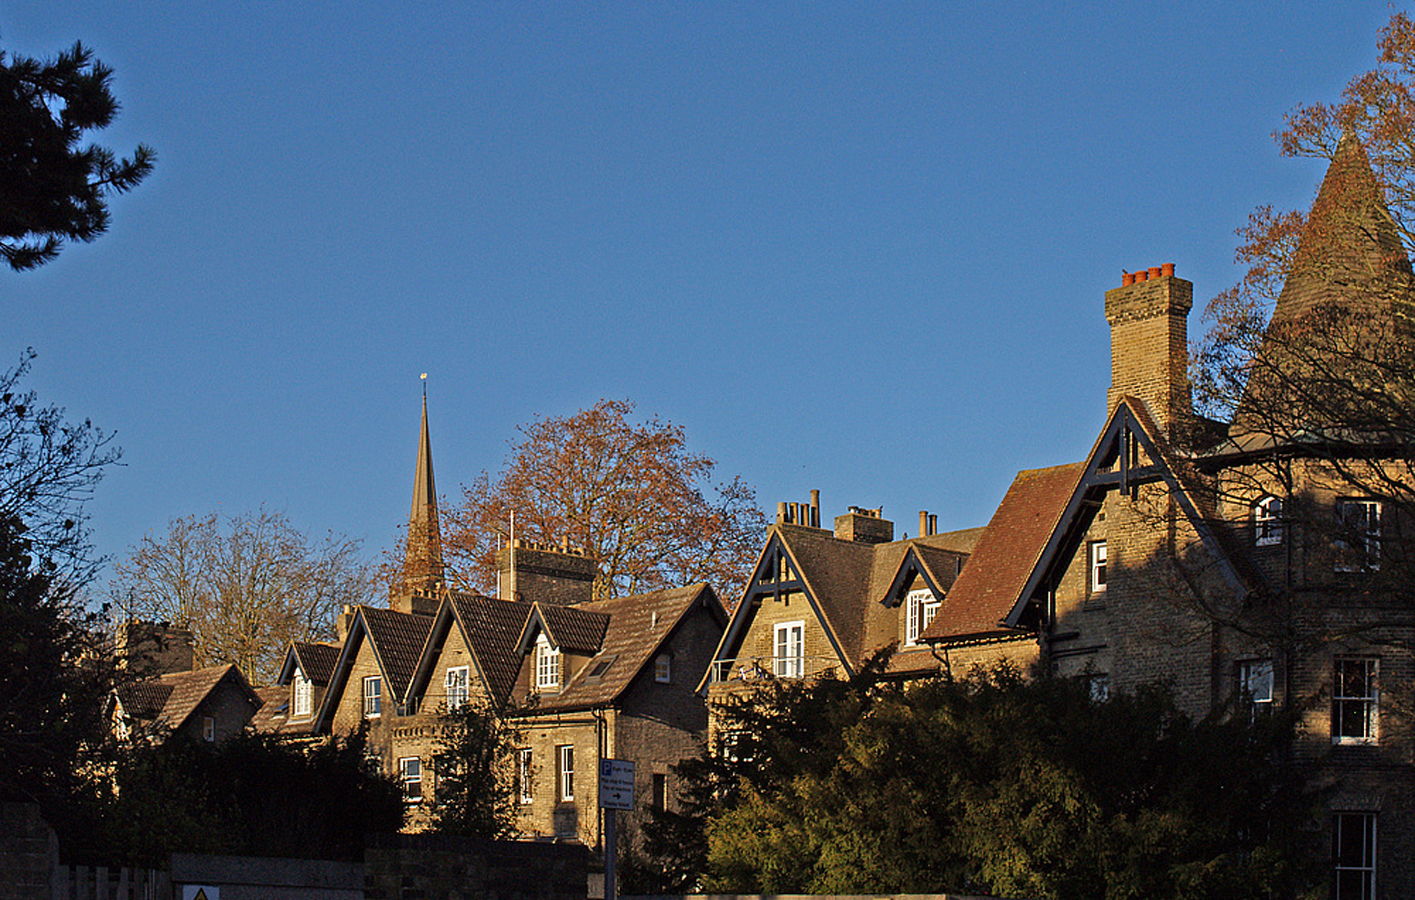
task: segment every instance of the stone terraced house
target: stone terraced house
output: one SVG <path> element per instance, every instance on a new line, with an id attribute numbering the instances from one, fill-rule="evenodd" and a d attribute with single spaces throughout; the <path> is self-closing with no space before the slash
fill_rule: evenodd
<path id="1" fill-rule="evenodd" d="M 288 651 L 278 686 L 283 714 L 272 713 L 268 725 L 285 733 L 342 734 L 367 726 L 371 753 L 385 771 L 401 780 L 410 808 L 410 828 L 427 826 L 426 805 L 436 786 L 432 763 L 440 738 L 440 714 L 470 702 L 485 705 L 512 718 L 521 737 L 514 762 L 519 831 L 526 836 L 578 841 L 599 848 L 604 826 L 596 793 L 600 759 L 626 759 L 635 762 L 635 809 L 625 817 L 631 832 L 651 806 L 672 802 L 671 766 L 698 751 L 707 723 L 706 704 L 695 690 L 728 617 L 712 589 L 704 584 L 598 601 L 590 600 L 596 566 L 577 551 L 516 540 L 499 555 L 505 599 L 449 590 L 443 583 L 440 536 L 425 400 L 403 583 L 387 607 L 349 606 L 339 618 L 337 644 L 295 643 Z"/>

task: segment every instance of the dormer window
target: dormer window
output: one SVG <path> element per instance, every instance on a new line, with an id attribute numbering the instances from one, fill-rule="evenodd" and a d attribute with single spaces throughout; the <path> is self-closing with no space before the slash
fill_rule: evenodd
<path id="1" fill-rule="evenodd" d="M 1278 497 L 1269 495 L 1261 498 L 1253 504 L 1251 511 L 1255 546 L 1279 546 L 1283 540 L 1282 516 L 1283 510 L 1283 500 Z"/>
<path id="2" fill-rule="evenodd" d="M 535 665 L 535 688 L 537 692 L 559 691 L 561 683 L 561 652 L 553 647 L 545 634 L 541 633 L 537 639 L 534 653 Z"/>
<path id="3" fill-rule="evenodd" d="M 297 670 L 294 675 L 293 688 L 294 692 L 293 707 L 293 715 L 297 718 L 310 716 L 312 709 L 312 684 L 302 671 Z"/>
<path id="4" fill-rule="evenodd" d="M 908 592 L 906 599 L 906 619 L 905 642 L 906 646 L 917 645 L 920 636 L 927 628 L 937 613 L 941 603 L 929 588 L 924 588 Z"/>

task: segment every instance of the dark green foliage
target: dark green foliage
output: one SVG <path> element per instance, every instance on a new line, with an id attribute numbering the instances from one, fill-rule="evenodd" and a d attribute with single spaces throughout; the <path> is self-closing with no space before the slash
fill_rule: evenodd
<path id="1" fill-rule="evenodd" d="M 679 812 L 657 816 L 645 829 L 649 854 L 662 851 L 659 883 L 691 886 L 701 874 L 702 888 L 716 893 L 987 893 L 1001 896 L 1141 898 L 1293 896 L 1320 880 L 1312 798 L 1285 756 L 1293 724 L 1283 719 L 1189 721 L 1162 687 L 1094 703 L 1081 683 L 1051 679 L 1027 680 L 1005 666 L 957 681 L 937 679 L 905 687 L 878 679 L 878 664 L 855 681 L 781 682 L 768 685 L 752 704 L 733 704 L 721 721 L 742 736 L 676 770 L 683 783 Z"/>
<path id="2" fill-rule="evenodd" d="M 84 762 L 101 740 L 99 711 L 110 684 L 110 669 L 93 661 L 96 644 L 93 619 L 55 579 L 54 565 L 32 557 L 24 526 L 16 517 L 0 517 L 0 799 L 37 801 L 52 822 L 63 818 L 72 798 L 85 794 Z"/>
<path id="3" fill-rule="evenodd" d="M 360 731 L 346 739 L 308 739 L 300 742 L 250 732 L 219 745 L 204 744 L 175 733 L 161 744 L 135 744 L 120 751 L 114 778 L 117 794 L 106 802 L 101 833 L 86 853 L 109 861 L 160 866 L 172 851 L 295 858 L 361 860 L 367 834 L 396 831 L 402 826 L 403 806 L 399 785 L 367 765 L 365 735 Z"/>
<path id="4" fill-rule="evenodd" d="M 437 784 L 431 811 L 434 831 L 488 840 L 509 838 L 515 834 L 516 806 L 514 772 L 517 732 L 510 717 L 500 715 L 483 703 L 469 702 L 441 716 L 442 733 L 433 761 Z"/>
<path id="5" fill-rule="evenodd" d="M 133 189 L 151 170 L 156 157 L 150 147 L 139 145 L 130 159 L 117 159 L 110 150 L 93 144 L 82 145 L 86 132 L 110 125 L 120 108 L 110 89 L 112 71 L 77 42 L 72 49 L 47 62 L 0 51 L 0 211 L 0 253 L 15 271 L 33 268 L 56 258 L 64 239 L 90 242 L 109 227 L 106 196 Z"/>

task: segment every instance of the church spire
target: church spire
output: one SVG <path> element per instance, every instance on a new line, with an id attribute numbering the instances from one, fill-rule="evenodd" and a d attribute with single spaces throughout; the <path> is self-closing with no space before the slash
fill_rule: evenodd
<path id="1" fill-rule="evenodd" d="M 410 599 L 404 601 L 416 611 L 419 604 L 411 600 L 412 595 L 434 593 L 441 587 L 444 575 L 439 519 L 428 424 L 426 388 L 426 374 L 424 374 L 421 428 L 417 458 L 415 480 L 409 521 L 402 593 Z"/>

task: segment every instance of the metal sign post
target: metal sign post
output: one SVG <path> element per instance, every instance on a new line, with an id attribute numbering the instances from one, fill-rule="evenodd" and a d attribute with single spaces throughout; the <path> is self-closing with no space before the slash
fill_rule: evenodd
<path id="1" fill-rule="evenodd" d="M 605 900 L 617 900 L 617 891 L 615 867 L 617 860 L 617 810 L 632 810 L 634 793 L 634 762 L 626 760 L 602 759 L 600 763 L 598 785 L 599 807 L 604 817 L 605 849 Z"/>

